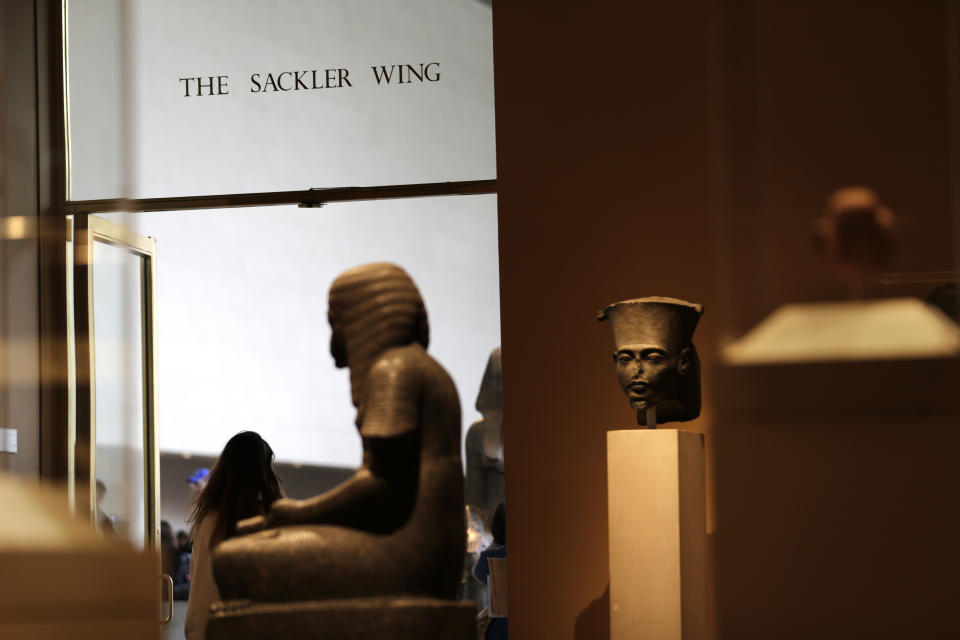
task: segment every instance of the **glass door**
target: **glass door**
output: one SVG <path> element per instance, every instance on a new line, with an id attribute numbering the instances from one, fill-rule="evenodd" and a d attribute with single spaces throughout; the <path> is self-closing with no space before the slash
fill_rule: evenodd
<path id="1" fill-rule="evenodd" d="M 134 233 L 126 227 L 93 215 L 78 214 L 75 218 L 74 287 L 77 389 L 74 475 L 77 513 L 88 513 L 96 528 L 141 549 L 158 548 L 160 531 L 159 510 L 159 457 L 156 434 L 157 415 L 155 294 L 156 290 L 155 240 Z"/>

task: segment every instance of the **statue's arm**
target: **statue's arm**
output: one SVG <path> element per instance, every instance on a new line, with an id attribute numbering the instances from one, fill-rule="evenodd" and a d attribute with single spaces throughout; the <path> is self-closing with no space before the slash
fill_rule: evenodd
<path id="1" fill-rule="evenodd" d="M 364 409 L 360 430 L 364 449 L 362 465 L 354 476 L 332 490 L 305 500 L 282 499 L 273 504 L 264 519 L 247 521 L 237 529 L 241 534 L 261 529 L 296 524 L 333 524 L 375 532 L 390 531 L 405 522 L 415 497 L 419 472 L 420 444 L 418 427 L 419 411 L 419 381 L 415 371 L 400 357 L 379 359 L 371 368 L 366 383 Z"/>
<path id="2" fill-rule="evenodd" d="M 281 499 L 274 503 L 267 514 L 266 523 L 268 528 L 297 524 L 332 524 L 376 532 L 391 531 L 404 522 L 412 505 L 416 490 L 418 447 L 415 438 L 402 436 L 369 442 L 365 439 L 364 463 L 351 478 L 329 491 L 305 500 Z M 389 471 L 382 467 L 393 467 L 397 459 L 408 459 L 408 470 Z M 386 465 L 379 463 L 380 456 L 390 459 Z"/>

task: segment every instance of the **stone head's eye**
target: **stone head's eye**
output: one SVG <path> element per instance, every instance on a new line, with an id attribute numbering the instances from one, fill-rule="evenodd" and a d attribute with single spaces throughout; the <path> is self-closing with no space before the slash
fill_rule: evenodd
<path id="1" fill-rule="evenodd" d="M 617 359 L 618 363 L 622 365 L 626 365 L 630 363 L 633 359 L 631 355 L 625 353 L 623 354 L 619 354 Z"/>
<path id="2" fill-rule="evenodd" d="M 661 353 L 652 352 L 645 355 L 644 359 L 649 362 L 654 364 L 658 364 L 664 362 L 665 358 Z"/>

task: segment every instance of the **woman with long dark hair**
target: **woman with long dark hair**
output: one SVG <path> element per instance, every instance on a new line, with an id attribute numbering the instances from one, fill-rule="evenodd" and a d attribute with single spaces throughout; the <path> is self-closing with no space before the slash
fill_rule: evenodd
<path id="1" fill-rule="evenodd" d="M 191 524 L 191 537 L 194 541 L 190 567 L 191 587 L 186 616 L 185 631 L 187 640 L 203 640 L 210 605 L 220 599 L 212 574 L 211 551 L 216 545 L 235 534 L 237 521 L 265 513 L 271 504 L 282 496 L 280 482 L 272 467 L 274 455 L 269 445 L 255 432 L 245 431 L 237 434 L 228 441 L 207 479 L 207 483 L 195 500 L 193 510 L 189 520 Z"/>

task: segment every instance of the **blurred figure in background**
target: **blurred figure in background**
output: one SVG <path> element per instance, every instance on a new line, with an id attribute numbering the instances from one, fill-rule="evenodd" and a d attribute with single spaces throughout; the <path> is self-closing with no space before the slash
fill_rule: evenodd
<path id="1" fill-rule="evenodd" d="M 465 561 L 458 596 L 458 600 L 472 600 L 476 602 L 478 613 L 487 607 L 487 588 L 472 577 L 472 570 L 479 559 L 480 553 L 492 544 L 493 538 L 487 529 L 479 510 L 468 503 L 465 508 L 466 519 L 467 539 Z"/>
<path id="2" fill-rule="evenodd" d="M 478 581 L 488 586 L 489 591 L 488 624 L 484 637 L 487 640 L 506 640 L 508 627 L 505 607 L 506 591 L 506 575 L 492 575 L 490 567 L 491 561 L 495 562 L 506 557 L 505 505 L 501 503 L 496 508 L 492 522 L 493 544 L 482 552 L 472 572 Z M 495 589 L 501 589 L 503 593 L 495 593 Z M 496 586 L 491 583 L 496 579 Z"/>
<path id="3" fill-rule="evenodd" d="M 176 533 L 176 545 L 179 551 L 189 553 L 191 549 L 192 544 L 186 531 L 181 530 Z"/>
<path id="4" fill-rule="evenodd" d="M 162 572 L 170 576 L 173 582 L 173 600 L 184 600 L 188 598 L 190 589 L 189 572 L 190 556 L 189 552 L 182 552 L 180 547 L 174 541 L 172 526 L 165 519 L 161 524 L 160 547 Z"/>
<path id="5" fill-rule="evenodd" d="M 191 556 L 189 549 L 186 545 L 188 537 L 184 530 L 177 533 L 176 542 L 173 537 L 172 526 L 166 521 L 161 521 L 161 553 L 163 572 L 169 574 L 173 581 L 173 600 L 187 600 L 190 592 L 190 576 L 189 576 Z"/>
<path id="6" fill-rule="evenodd" d="M 167 520 L 161 521 L 160 536 L 161 568 L 162 572 L 167 574 L 173 577 L 176 572 L 176 566 L 179 554 L 174 542 L 172 526 Z"/>
<path id="7" fill-rule="evenodd" d="M 191 488 L 192 494 L 196 496 L 205 488 L 210 472 L 209 468 L 197 468 L 191 476 L 186 479 Z"/>
<path id="8" fill-rule="evenodd" d="M 114 518 L 105 513 L 102 508 L 102 502 L 107 492 L 107 488 L 103 480 L 97 479 L 96 484 L 96 507 L 98 528 L 105 534 L 111 537 L 119 537 L 114 522 Z"/>
<path id="9" fill-rule="evenodd" d="M 245 431 L 237 434 L 228 441 L 212 470 L 201 479 L 204 483 L 194 503 L 193 511 L 189 519 L 193 544 L 190 565 L 190 590 L 186 616 L 185 631 L 187 640 L 203 640 L 210 605 L 220 599 L 213 577 L 211 557 L 211 549 L 236 533 L 236 525 L 239 520 L 263 514 L 273 502 L 282 497 L 280 482 L 272 466 L 274 454 L 269 445 L 255 432 Z"/>

